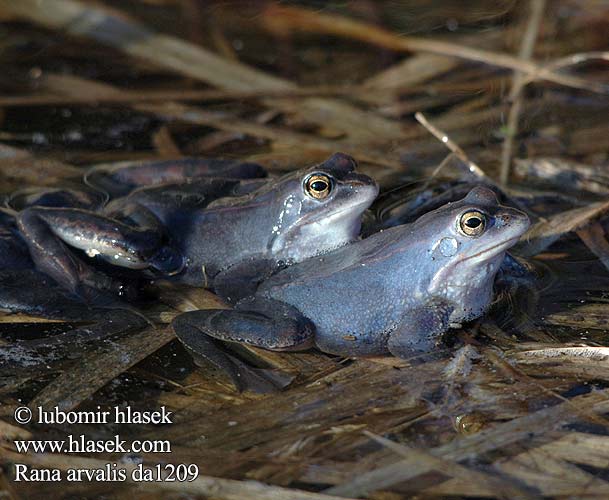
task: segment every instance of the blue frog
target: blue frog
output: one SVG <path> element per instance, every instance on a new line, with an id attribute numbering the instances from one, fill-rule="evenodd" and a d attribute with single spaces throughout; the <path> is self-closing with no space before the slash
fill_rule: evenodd
<path id="1" fill-rule="evenodd" d="M 243 387 L 243 367 L 231 356 L 218 350 L 215 340 L 243 343 L 272 350 L 300 350 L 315 346 L 324 352 L 345 356 L 375 356 L 391 354 L 403 358 L 415 357 L 432 353 L 442 334 L 453 325 L 480 317 L 492 301 L 494 280 L 508 248 L 515 244 L 530 225 L 527 215 L 516 209 L 500 205 L 494 192 L 483 186 L 474 187 L 461 201 L 448 203 L 419 217 L 415 222 L 387 229 L 322 256 L 314 257 L 285 269 L 261 283 L 254 294 L 239 300 L 233 310 L 203 310 L 184 313 L 174 319 L 173 327 L 178 337 L 191 352 L 210 361 L 227 372 L 238 386 Z"/>

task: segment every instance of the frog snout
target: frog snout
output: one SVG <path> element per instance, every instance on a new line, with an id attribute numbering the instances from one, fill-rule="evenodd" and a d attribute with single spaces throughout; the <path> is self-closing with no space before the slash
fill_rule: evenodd
<path id="1" fill-rule="evenodd" d="M 370 204 L 378 196 L 379 190 L 379 185 L 369 177 L 363 174 L 358 174 L 354 173 L 349 175 L 347 181 L 352 189 L 352 193 L 356 195 L 361 199 L 369 200 Z"/>
<path id="2" fill-rule="evenodd" d="M 496 219 L 500 224 L 504 226 L 509 225 L 512 221 L 512 216 L 509 214 L 503 214 L 498 216 L 497 215 Z"/>
<path id="3" fill-rule="evenodd" d="M 344 177 L 343 182 L 348 183 L 354 186 L 361 187 L 359 186 L 370 187 L 378 192 L 379 187 L 377 183 L 372 178 L 365 174 L 353 172 Z"/>
<path id="4" fill-rule="evenodd" d="M 508 212 L 500 214 L 495 217 L 496 225 L 500 227 L 505 227 L 514 226 L 521 227 L 523 231 L 529 227 L 530 223 L 528 216 L 524 213 L 513 209 L 513 212 Z"/>

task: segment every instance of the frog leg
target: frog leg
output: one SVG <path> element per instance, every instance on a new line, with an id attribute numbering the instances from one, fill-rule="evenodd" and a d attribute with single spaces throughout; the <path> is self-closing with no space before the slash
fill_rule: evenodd
<path id="1" fill-rule="evenodd" d="M 213 291 L 229 303 L 233 304 L 246 297 L 253 296 L 259 285 L 268 278 L 282 268 L 275 260 L 269 259 L 259 259 L 252 261 L 248 260 L 244 262 L 236 264 L 218 273 L 213 280 Z"/>
<path id="2" fill-rule="evenodd" d="M 7 269 L 0 269 L 0 310 L 12 313 L 21 313 L 48 318 L 71 320 L 79 320 L 90 317 L 92 313 L 90 308 L 75 296 L 61 287 L 46 275 L 34 269 Z"/>
<path id="3" fill-rule="evenodd" d="M 0 270 L 10 270 L 33 269 L 33 263 L 30 257 L 27 247 L 25 243 L 19 234 L 14 217 L 14 213 L 6 209 L 0 208 Z"/>
<path id="4" fill-rule="evenodd" d="M 10 195 L 6 203 L 7 206 L 17 211 L 20 211 L 28 207 L 36 206 L 82 208 L 84 209 L 95 210 L 103 205 L 107 200 L 107 196 L 97 191 L 86 189 L 58 188 L 26 188 L 17 191 Z"/>
<path id="5" fill-rule="evenodd" d="M 108 193 L 114 197 L 123 196 L 134 189 L 144 186 L 148 186 L 185 181 L 202 177 L 217 177 L 241 179 L 249 179 L 266 177 L 266 172 L 263 167 L 257 164 L 235 160 L 230 160 L 209 158 L 183 158 L 179 159 L 145 162 L 124 162 L 115 164 L 101 165 L 92 168 L 85 176 L 86 183 Z"/>
<path id="6" fill-rule="evenodd" d="M 432 298 L 421 306 L 415 308 L 405 314 L 395 330 L 390 333 L 387 346 L 390 352 L 395 356 L 402 358 L 416 358 L 426 360 L 434 358 L 434 351 L 442 334 L 448 330 L 450 326 L 449 318 L 455 307 L 449 302 L 438 298 Z"/>
<path id="7" fill-rule="evenodd" d="M 94 212 L 80 209 L 40 207 L 30 207 L 17 214 L 17 224 L 37 268 L 51 277 L 65 288 L 78 294 L 87 296 L 87 289 L 113 290 L 117 284 L 110 278 L 96 271 L 69 250 L 68 246 L 85 251 L 91 257 L 98 256 L 114 264 L 124 267 L 139 269 L 151 267 L 166 272 L 181 268 L 182 264 L 181 256 L 168 247 L 163 245 L 159 235 L 153 231 L 141 230 Z"/>
<path id="8" fill-rule="evenodd" d="M 239 390 L 248 388 L 260 391 L 260 371 L 249 367 L 224 351 L 217 340 L 246 344 L 276 351 L 305 349 L 313 345 L 314 325 L 296 309 L 284 303 L 270 299 L 252 298 L 239 302 L 235 309 L 211 310 L 201 310 L 184 313 L 176 317 L 171 324 L 179 340 L 199 359 L 204 359 L 227 374 Z M 276 378 L 270 382 L 277 385 Z M 269 379 L 267 372 L 264 378 Z"/>
<path id="9" fill-rule="evenodd" d="M 222 342 L 207 335 L 196 326 L 190 323 L 190 320 L 179 315 L 173 323 L 174 331 L 179 332 L 178 337 L 182 344 L 191 355 L 196 365 L 205 366 L 210 364 L 226 376 L 239 392 L 249 390 L 259 393 L 266 393 L 275 392 L 285 387 L 291 383 L 294 377 L 277 370 L 256 368 L 245 363 L 236 357 L 228 353 Z"/>
<path id="10" fill-rule="evenodd" d="M 285 303 L 271 299 L 255 297 L 240 301 L 234 309 L 200 310 L 185 313 L 179 316 L 183 321 L 187 320 L 209 335 L 219 340 L 242 343 L 275 351 L 295 350 L 303 347 L 307 348 L 311 346 L 315 328 L 313 324 L 294 307 Z"/>
<path id="11" fill-rule="evenodd" d="M 165 235 L 166 229 L 162 223 L 151 210 L 139 203 L 130 201 L 129 197 L 108 203 L 102 214 L 106 217 L 120 222 L 130 227 L 135 228 L 141 231 L 144 230 L 153 232 L 157 235 Z"/>

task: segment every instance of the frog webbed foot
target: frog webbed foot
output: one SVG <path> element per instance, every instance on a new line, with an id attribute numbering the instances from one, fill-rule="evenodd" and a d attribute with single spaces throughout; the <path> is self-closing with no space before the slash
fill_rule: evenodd
<path id="1" fill-rule="evenodd" d="M 430 361 L 440 357 L 436 348 L 442 334 L 448 330 L 450 325 L 449 318 L 454 309 L 454 305 L 444 300 L 435 298 L 430 300 L 423 305 L 413 309 L 404 315 L 395 330 L 390 333 L 388 341 L 388 349 L 395 356 L 405 359 L 410 359 L 418 361 Z"/>
<path id="2" fill-rule="evenodd" d="M 239 391 L 247 389 L 259 392 L 275 391 L 284 387 L 291 382 L 291 378 L 275 371 L 262 370 L 251 367 L 226 352 L 218 341 L 241 343 L 272 350 L 290 350 L 305 349 L 311 346 L 314 333 L 314 325 L 293 307 L 278 301 L 256 298 L 240 301 L 235 309 L 209 310 L 201 310 L 184 313 L 174 318 L 172 325 L 177 337 L 194 356 L 196 360 L 204 359 L 227 374 Z"/>
<path id="3" fill-rule="evenodd" d="M 196 365 L 201 366 L 211 365 L 229 378 L 231 382 L 239 392 L 249 390 L 258 393 L 270 393 L 279 391 L 290 384 L 294 378 L 288 374 L 275 370 L 255 368 L 245 363 L 233 355 L 228 353 L 225 346 L 219 341 L 207 335 L 195 325 L 185 318 L 177 317 L 172 326 L 178 338 L 191 355 Z"/>

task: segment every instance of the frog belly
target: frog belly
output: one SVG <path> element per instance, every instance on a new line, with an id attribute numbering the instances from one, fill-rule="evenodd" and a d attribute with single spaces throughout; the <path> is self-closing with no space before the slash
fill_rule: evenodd
<path id="1" fill-rule="evenodd" d="M 329 334 L 325 334 L 316 333 L 315 342 L 316 346 L 322 351 L 331 354 L 343 356 L 378 356 L 390 354 L 387 348 L 387 339 L 388 335 L 384 334 L 374 335 L 362 335 L 336 332 Z"/>

